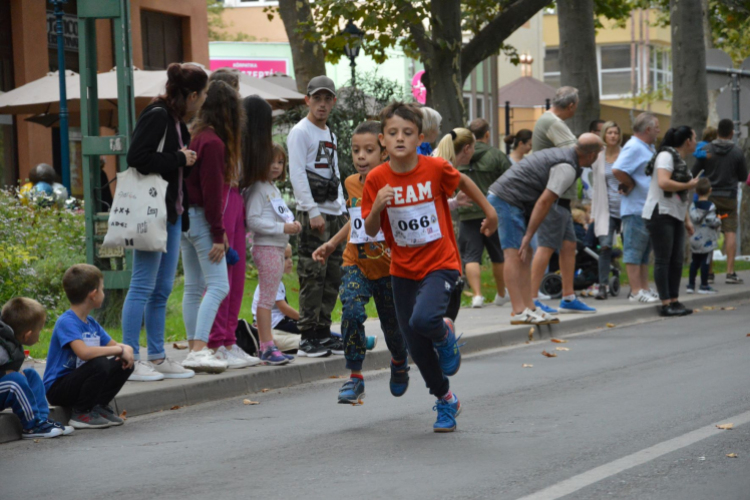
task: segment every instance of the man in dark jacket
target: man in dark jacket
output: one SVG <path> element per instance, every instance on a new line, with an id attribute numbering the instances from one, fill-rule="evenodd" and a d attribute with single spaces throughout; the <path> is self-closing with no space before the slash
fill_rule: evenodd
<path id="1" fill-rule="evenodd" d="M 483 252 L 486 247 L 490 258 L 497 291 L 493 304 L 501 306 L 508 302 L 503 275 L 504 258 L 500 240 L 497 232 L 487 238 L 479 230 L 485 216 L 483 211 L 474 202 L 470 206 L 458 208 L 460 224 L 458 244 L 462 260 L 465 266 L 465 275 L 473 292 L 472 307 L 479 308 L 485 303 L 481 290 L 481 266 Z M 512 166 L 506 155 L 499 150 L 490 146 L 490 125 L 485 119 L 477 118 L 470 123 L 469 128 L 476 140 L 474 153 L 469 165 L 455 165 L 458 170 L 472 179 L 483 193 L 487 193 L 490 185 Z"/>
<path id="2" fill-rule="evenodd" d="M 698 159 L 693 166 L 692 172 L 695 177 L 702 170 L 711 183 L 712 192 L 710 200 L 716 206 L 717 212 L 722 222 L 722 231 L 725 237 L 725 249 L 727 257 L 727 267 L 726 284 L 742 284 L 743 280 L 738 277 L 734 269 L 734 265 L 737 246 L 736 235 L 738 224 L 738 204 L 737 199 L 738 183 L 744 183 L 749 175 L 743 151 L 732 142 L 734 133 L 732 119 L 722 119 L 718 125 L 718 138 L 708 145 L 706 157 Z"/>
<path id="3" fill-rule="evenodd" d="M 23 345 L 32 345 L 38 342 L 40 332 L 46 320 L 46 313 L 42 305 L 32 299 L 17 297 L 8 301 L 2 309 L 0 324 L 0 411 L 9 407 L 20 420 L 23 428 L 22 439 L 50 438 L 74 432 L 72 427 L 65 427 L 56 422 L 48 420 L 49 410 L 41 377 L 32 367 L 21 371 L 25 356 Z"/>

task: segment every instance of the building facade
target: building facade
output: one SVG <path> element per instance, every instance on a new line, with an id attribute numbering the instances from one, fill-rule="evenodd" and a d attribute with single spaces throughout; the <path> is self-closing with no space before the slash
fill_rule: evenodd
<path id="1" fill-rule="evenodd" d="M 170 62 L 194 61 L 209 66 L 206 0 L 130 0 L 133 61 L 137 68 L 152 70 L 165 69 Z M 57 52 L 54 17 L 51 3 L 39 0 L 0 0 L 0 91 L 8 91 L 45 76 L 48 72 L 57 70 Z M 28 116 L 20 115 L 14 116 L 0 115 L 0 185 L 11 185 L 26 178 L 31 168 L 39 163 L 53 164 L 61 177 L 59 154 L 59 128 L 46 126 L 26 121 Z M 66 69 L 79 72 L 77 12 L 79 0 L 69 0 L 65 6 L 64 28 Z M 110 20 L 98 20 L 97 27 L 98 72 L 109 71 L 114 66 L 113 47 L 113 32 Z M 78 183 L 75 169 L 80 169 L 80 117 L 71 113 L 71 183 Z M 115 172 L 114 162 L 110 157 L 106 168 L 111 179 Z M 77 194 L 79 185 L 68 186 L 72 194 Z M 102 135 L 114 134 L 113 130 L 103 129 Z"/>

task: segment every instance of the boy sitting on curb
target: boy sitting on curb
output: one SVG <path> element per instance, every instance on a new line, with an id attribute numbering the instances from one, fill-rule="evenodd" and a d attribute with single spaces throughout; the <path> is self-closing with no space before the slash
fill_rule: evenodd
<path id="1" fill-rule="evenodd" d="M 21 371 L 25 356 L 22 345 L 30 346 L 37 343 L 46 319 L 46 313 L 42 305 L 33 299 L 17 297 L 8 301 L 2 309 L 0 325 L 0 410 L 10 407 L 22 422 L 22 439 L 52 438 L 73 433 L 73 428 L 48 419 L 49 409 L 41 377 L 32 367 Z"/>
<path id="2" fill-rule="evenodd" d="M 123 386 L 132 372 L 134 363 L 133 351 L 130 346 L 116 343 L 90 315 L 93 310 L 100 308 L 105 298 L 103 274 L 94 266 L 86 264 L 77 264 L 68 269 L 63 276 L 63 288 L 72 307 L 60 316 L 55 325 L 48 353 L 44 382 L 48 401 L 55 405 L 72 407 L 71 425 L 75 428 L 104 428 L 123 424 L 123 420 L 108 406 Z"/>

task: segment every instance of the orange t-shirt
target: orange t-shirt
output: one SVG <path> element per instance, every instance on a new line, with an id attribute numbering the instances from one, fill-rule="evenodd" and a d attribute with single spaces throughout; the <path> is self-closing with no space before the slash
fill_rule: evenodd
<path id="1" fill-rule="evenodd" d="M 458 188 L 460 173 L 448 162 L 441 158 L 420 156 L 417 165 L 408 173 L 397 173 L 392 170 L 387 162 L 375 168 L 367 175 L 362 202 L 362 216 L 365 220 L 370 213 L 377 194 L 382 187 L 389 185 L 395 190 L 394 198 L 381 214 L 381 226 L 388 245 L 392 252 L 391 275 L 414 280 L 421 280 L 429 273 L 438 270 L 456 270 L 460 272 L 461 266 L 447 199 Z M 395 232 L 391 224 L 392 218 L 395 223 Z"/>
<path id="2" fill-rule="evenodd" d="M 357 266 L 369 280 L 377 280 L 390 275 L 391 253 L 385 242 L 378 242 L 358 244 L 349 243 L 351 232 L 347 237 L 347 242 L 343 257 L 343 266 Z M 364 185 L 360 179 L 360 174 L 355 174 L 346 178 L 345 185 L 348 194 L 347 207 L 361 207 Z"/>

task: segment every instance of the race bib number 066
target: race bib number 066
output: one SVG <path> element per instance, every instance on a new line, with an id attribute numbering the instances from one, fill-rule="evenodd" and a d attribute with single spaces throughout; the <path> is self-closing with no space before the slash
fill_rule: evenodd
<path id="1" fill-rule="evenodd" d="M 388 207 L 387 209 L 391 227 L 395 242 L 401 246 L 420 246 L 442 238 L 438 219 L 434 202 L 430 202 L 406 207 Z"/>
<path id="2" fill-rule="evenodd" d="M 356 245 L 368 243 L 385 241 L 385 237 L 382 231 L 379 231 L 375 237 L 368 236 L 364 228 L 364 220 L 361 215 L 361 207 L 350 207 L 349 211 L 351 219 L 351 227 L 349 243 L 355 244 Z"/>

